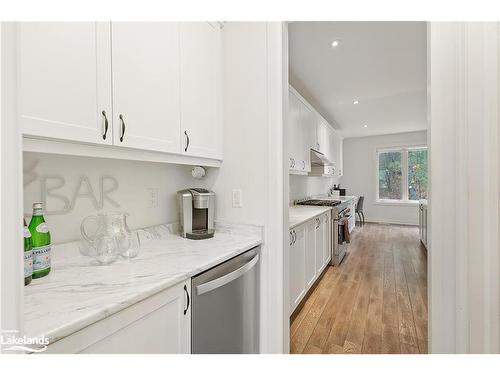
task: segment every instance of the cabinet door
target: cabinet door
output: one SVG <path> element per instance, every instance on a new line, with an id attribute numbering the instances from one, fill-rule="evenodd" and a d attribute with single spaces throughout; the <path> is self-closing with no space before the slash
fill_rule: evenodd
<path id="1" fill-rule="evenodd" d="M 181 113 L 182 153 L 194 156 L 222 159 L 222 115 L 221 111 L 222 95 L 221 36 L 219 27 L 205 22 L 197 22 L 193 23 L 180 23 L 180 71 Z"/>
<path id="2" fill-rule="evenodd" d="M 149 150 L 178 153 L 180 148 L 179 80 L 179 41 L 178 24 L 165 22 L 120 22 L 112 24 L 112 51 L 113 61 L 112 65 L 113 75 L 114 141 L 115 145 Z"/>
<path id="3" fill-rule="evenodd" d="M 143 304 L 148 304 L 148 299 L 140 303 L 144 305 L 144 310 L 148 310 L 146 314 L 106 337 L 83 350 L 81 353 L 106 354 L 163 354 L 190 353 L 190 344 L 191 310 L 188 306 L 187 294 L 191 290 L 189 281 L 177 285 L 161 293 L 162 303 L 152 308 Z"/>
<path id="4" fill-rule="evenodd" d="M 317 123 L 317 141 L 316 150 L 322 153 L 328 157 L 329 139 L 329 125 L 327 125 L 321 118 Z"/>
<path id="5" fill-rule="evenodd" d="M 335 150 L 336 168 L 336 175 L 340 177 L 343 175 L 343 137 L 342 137 L 338 134 L 336 134 Z"/>
<path id="6" fill-rule="evenodd" d="M 318 218 L 314 218 L 306 223 L 306 238 L 305 257 L 306 291 L 311 287 L 315 280 L 316 276 L 316 271 L 317 253 L 316 249 L 317 243 L 317 236 Z"/>
<path id="7" fill-rule="evenodd" d="M 310 150 L 313 148 L 316 140 L 316 125 L 317 117 L 305 104 L 301 103 L 302 105 L 301 117 L 302 121 L 301 123 L 300 138 L 300 152 L 302 164 L 301 166 L 304 171 L 310 172 L 311 170 Z"/>
<path id="8" fill-rule="evenodd" d="M 291 230 L 292 243 L 290 247 L 290 291 L 290 314 L 293 312 L 305 294 L 305 225 L 302 225 Z"/>
<path id="9" fill-rule="evenodd" d="M 111 67 L 111 47 L 109 23 L 65 22 L 27 22 L 18 24 L 18 35 L 19 120 L 22 131 L 26 135 L 92 143 L 112 144 Z M 106 133 L 106 117 L 109 125 Z"/>
<path id="10" fill-rule="evenodd" d="M 333 129 L 329 128 L 328 132 L 329 142 L 328 158 L 332 162 L 333 166 L 333 175 L 336 176 L 338 172 L 337 173 L 338 165 L 338 160 L 337 154 L 338 152 L 337 135 Z"/>
<path id="11" fill-rule="evenodd" d="M 315 263 L 316 272 L 318 276 L 322 270 L 324 265 L 324 250 L 326 246 L 325 239 L 325 234 L 324 215 L 320 216 L 317 221 L 316 238 L 315 248 L 316 254 L 316 265 Z"/>
<path id="12" fill-rule="evenodd" d="M 331 228 L 332 228 L 331 223 L 331 214 L 327 212 L 323 217 L 321 224 L 323 228 L 322 236 L 323 234 L 323 257 L 322 255 L 323 263 L 323 267 L 328 265 L 328 264 L 331 259 L 331 248 L 332 240 L 331 235 L 332 237 Z"/>
<path id="13" fill-rule="evenodd" d="M 289 91 L 289 101 L 288 124 L 288 143 L 289 165 L 289 169 L 293 170 L 297 169 L 300 165 L 301 131 L 300 132 L 301 126 L 301 109 L 302 103 L 292 91 Z"/>

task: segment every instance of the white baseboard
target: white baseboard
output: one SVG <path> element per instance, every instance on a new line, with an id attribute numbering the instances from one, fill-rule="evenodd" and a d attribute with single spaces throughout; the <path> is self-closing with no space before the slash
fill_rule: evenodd
<path id="1" fill-rule="evenodd" d="M 396 220 L 385 218 L 373 218 L 365 217 L 365 222 L 375 223 L 388 224 L 405 225 L 414 226 L 418 226 L 418 221 L 404 221 Z M 357 223 L 359 222 L 358 220 Z"/>

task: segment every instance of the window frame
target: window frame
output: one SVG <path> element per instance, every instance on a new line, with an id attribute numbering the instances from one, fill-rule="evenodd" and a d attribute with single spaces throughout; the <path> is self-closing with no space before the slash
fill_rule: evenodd
<path id="1" fill-rule="evenodd" d="M 408 168 L 408 151 L 421 150 L 428 150 L 428 146 L 421 144 L 412 145 L 383 147 L 377 147 L 375 151 L 375 175 L 376 179 L 375 200 L 375 204 L 382 205 L 400 205 L 413 206 L 419 204 L 419 200 L 410 200 L 408 192 L 408 181 L 409 177 Z M 402 195 L 402 199 L 386 199 L 380 198 L 379 185 L 379 161 L 381 153 L 386 153 L 389 152 L 401 152 L 401 159 L 402 177 L 401 181 Z"/>

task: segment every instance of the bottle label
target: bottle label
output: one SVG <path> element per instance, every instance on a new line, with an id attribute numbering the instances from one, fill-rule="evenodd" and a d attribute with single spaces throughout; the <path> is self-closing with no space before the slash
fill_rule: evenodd
<path id="1" fill-rule="evenodd" d="M 26 278 L 32 276 L 33 270 L 33 254 L 32 250 L 28 251 L 25 251 L 24 254 L 24 277 Z"/>
<path id="2" fill-rule="evenodd" d="M 30 238 L 31 236 L 31 234 L 27 226 L 24 227 L 24 233 L 23 231 L 24 237 L 25 238 Z"/>
<path id="3" fill-rule="evenodd" d="M 33 251 L 33 272 L 41 271 L 50 268 L 51 264 L 50 255 L 51 246 L 49 245 L 46 246 L 38 247 L 34 247 L 32 251 Z"/>
<path id="4" fill-rule="evenodd" d="M 47 224 L 44 222 L 42 222 L 36 227 L 36 231 L 39 233 L 47 233 L 49 232 Z"/>

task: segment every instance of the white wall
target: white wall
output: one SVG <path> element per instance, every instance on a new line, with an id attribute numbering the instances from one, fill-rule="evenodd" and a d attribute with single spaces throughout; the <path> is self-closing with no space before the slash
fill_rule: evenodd
<path id="1" fill-rule="evenodd" d="M 338 178 L 314 177 L 295 175 L 289 175 L 289 180 L 290 190 L 289 194 L 290 204 L 294 201 L 315 195 L 325 194 L 334 184 L 338 184 L 340 179 Z"/>
<path id="2" fill-rule="evenodd" d="M 231 22 L 224 25 L 222 36 L 224 93 L 224 161 L 215 179 L 213 188 L 218 194 L 218 218 L 223 221 L 242 223 L 259 224 L 264 226 L 264 244 L 261 249 L 261 351 L 265 353 L 274 352 L 283 352 L 283 259 L 283 231 L 282 198 L 283 194 L 282 175 L 283 170 L 282 151 L 283 137 L 282 132 L 282 93 L 284 85 L 282 81 L 283 72 L 281 59 L 282 23 L 246 22 Z M 243 205 L 239 208 L 232 208 L 232 189 L 242 189 Z"/>
<path id="3" fill-rule="evenodd" d="M 206 178 L 196 181 L 191 175 L 191 167 L 169 164 L 56 155 L 24 152 L 24 213 L 28 224 L 32 210 L 32 203 L 41 199 L 42 185 L 49 187 L 62 186 L 51 191 L 46 203 L 48 213 L 45 217 L 51 230 L 52 240 L 54 244 L 80 239 L 80 224 L 84 217 L 98 212 L 113 211 L 124 211 L 129 213 L 128 223 L 131 229 L 177 221 L 176 191 L 190 187 L 200 187 L 211 188 L 217 171 L 209 168 Z M 109 201 L 105 199 L 102 209 L 96 209 L 90 197 L 88 185 L 84 182 L 80 185 L 82 177 L 87 177 L 94 195 L 99 205 L 100 197 L 100 176 L 107 176 L 115 178 L 118 184 L 118 188 L 107 195 L 120 206 L 115 206 Z M 158 203 L 156 207 L 150 207 L 150 189 L 156 189 L 158 193 Z M 61 211 L 65 205 L 64 197 L 74 206 L 69 212 L 50 214 L 50 212 Z M 112 181 L 106 180 L 104 186 L 106 190 L 112 187 Z M 75 199 L 74 196 L 77 191 L 83 195 Z"/>
<path id="4" fill-rule="evenodd" d="M 266 215 L 266 197 L 267 191 L 266 168 L 268 156 L 267 151 L 268 140 L 267 135 L 267 81 L 266 70 L 267 64 L 266 23 L 226 23 L 222 33 L 224 92 L 224 119 L 223 162 L 213 187 L 218 194 L 218 212 L 220 220 L 248 224 L 264 224 Z M 242 189 L 242 208 L 232 208 L 232 189 Z"/>
<path id="5" fill-rule="evenodd" d="M 364 196 L 364 212 L 366 220 L 370 221 L 403 224 L 418 225 L 418 205 L 393 205 L 376 203 L 376 148 L 388 146 L 423 145 L 427 144 L 427 131 L 421 131 L 377 136 L 344 139 L 343 152 L 343 162 L 344 174 L 341 180 L 341 187 L 346 188 L 346 195 Z"/>

